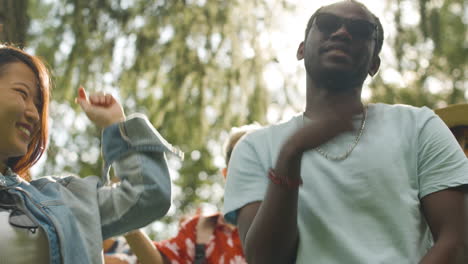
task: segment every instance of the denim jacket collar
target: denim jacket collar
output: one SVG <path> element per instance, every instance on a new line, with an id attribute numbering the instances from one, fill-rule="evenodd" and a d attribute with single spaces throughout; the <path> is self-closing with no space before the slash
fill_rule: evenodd
<path id="1" fill-rule="evenodd" d="M 10 169 L 12 168 L 7 168 L 6 173 L 4 174 L 0 173 L 0 189 L 5 188 L 9 188 L 13 186 L 17 185 L 21 182 L 21 178 L 15 173 Z"/>

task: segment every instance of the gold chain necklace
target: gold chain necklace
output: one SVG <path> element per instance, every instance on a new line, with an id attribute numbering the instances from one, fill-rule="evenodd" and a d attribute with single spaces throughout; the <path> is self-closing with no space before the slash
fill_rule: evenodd
<path id="1" fill-rule="evenodd" d="M 361 126 L 357 135 L 353 143 L 350 147 L 344 154 L 340 155 L 332 155 L 324 151 L 324 150 L 317 146 L 317 147 L 313 149 L 315 150 L 320 154 L 326 158 L 326 159 L 336 161 L 340 161 L 346 159 L 351 153 L 357 145 L 359 142 L 365 128 L 367 116 L 367 106 L 365 106 L 363 110 L 363 117 L 361 122 Z M 302 116 L 303 126 L 305 125 L 305 120 L 304 113 Z"/>

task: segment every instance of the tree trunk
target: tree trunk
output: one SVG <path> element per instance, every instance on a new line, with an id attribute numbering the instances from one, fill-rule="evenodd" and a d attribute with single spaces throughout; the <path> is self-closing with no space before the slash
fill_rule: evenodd
<path id="1" fill-rule="evenodd" d="M 25 46 L 26 42 L 26 34 L 29 23 L 29 18 L 27 12 L 28 0 L 0 0 L 0 42 L 12 44 L 21 48 Z"/>

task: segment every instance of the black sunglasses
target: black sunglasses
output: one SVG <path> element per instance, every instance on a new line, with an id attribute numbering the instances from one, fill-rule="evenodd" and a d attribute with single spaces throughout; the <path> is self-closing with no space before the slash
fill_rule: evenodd
<path id="1" fill-rule="evenodd" d="M 363 19 L 354 19 L 344 18 L 328 13 L 318 13 L 315 19 L 315 22 L 319 30 L 326 35 L 330 35 L 340 29 L 342 25 L 345 25 L 347 31 L 354 37 L 362 39 L 370 39 L 373 35 L 374 31 L 377 29 L 377 25 L 373 23 Z"/>
<path id="2" fill-rule="evenodd" d="M 33 219 L 32 219 L 20 209 L 17 206 L 12 196 L 5 191 L 0 191 L 0 211 L 4 210 L 8 210 L 10 212 L 9 219 L 9 224 L 14 227 L 27 229 L 34 234 L 39 226 Z"/>

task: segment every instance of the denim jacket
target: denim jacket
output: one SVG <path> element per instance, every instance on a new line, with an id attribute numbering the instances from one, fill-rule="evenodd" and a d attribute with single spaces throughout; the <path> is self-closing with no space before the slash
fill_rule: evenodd
<path id="1" fill-rule="evenodd" d="M 127 232 L 144 226 L 165 215 L 170 207 L 171 185 L 165 153 L 172 153 L 182 157 L 182 153 L 166 142 L 143 115 L 134 115 L 124 122 L 112 125 L 104 129 L 102 136 L 102 153 L 104 160 L 104 179 L 94 176 L 80 178 L 75 176 L 61 177 L 43 177 L 30 182 L 25 181 L 14 173 L 0 174 L 0 190 L 7 190 L 17 198 L 21 208 L 45 230 L 49 242 L 50 258 L 50 263 L 55 264 L 61 263 L 68 264 L 102 263 L 102 241 L 107 238 Z M 112 186 L 106 185 L 109 169 L 111 165 L 121 182 Z"/>

